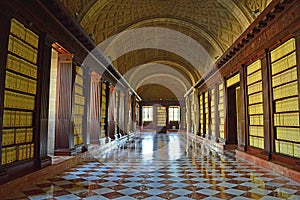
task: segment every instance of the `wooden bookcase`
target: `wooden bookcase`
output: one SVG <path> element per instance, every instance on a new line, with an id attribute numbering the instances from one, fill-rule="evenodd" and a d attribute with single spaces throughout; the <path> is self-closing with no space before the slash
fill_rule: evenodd
<path id="1" fill-rule="evenodd" d="M 119 113 L 120 115 L 119 108 L 119 91 L 115 89 L 115 108 L 114 106 L 115 114 L 115 135 L 118 135 L 119 133 L 119 123 L 118 125 L 119 119 Z"/>
<path id="2" fill-rule="evenodd" d="M 271 51 L 271 64 L 272 86 L 273 100 L 274 132 L 275 152 L 281 154 L 287 155 L 293 157 L 300 158 L 300 139 L 299 135 L 300 131 L 299 112 L 299 89 L 297 65 L 296 56 L 296 42 L 294 37 L 286 42 L 275 49 Z"/>
<path id="3" fill-rule="evenodd" d="M 185 106 L 181 106 L 181 110 L 180 108 L 181 112 L 180 116 L 181 120 L 180 127 L 179 128 L 183 130 L 186 130 L 186 118 L 187 110 Z"/>
<path id="4" fill-rule="evenodd" d="M 249 142 L 249 146 L 255 147 L 257 148 L 264 149 L 264 124 L 263 101 L 262 78 L 261 60 L 257 60 L 251 64 L 247 67 L 247 84 L 246 91 L 247 89 L 248 111 L 248 124 Z"/>
<path id="5" fill-rule="evenodd" d="M 210 91 L 210 97 L 211 95 L 210 102 L 210 113 L 211 121 L 210 125 L 211 129 L 211 137 L 213 140 L 216 136 L 216 123 L 215 108 L 215 90 L 213 87 Z"/>
<path id="6" fill-rule="evenodd" d="M 83 80 L 84 80 L 83 73 L 83 69 L 78 66 L 76 66 L 76 74 L 74 88 L 74 135 L 74 146 L 78 146 L 83 144 L 83 124 L 84 112 L 85 102 Z"/>
<path id="7" fill-rule="evenodd" d="M 35 147 L 33 134 L 36 127 L 34 125 L 34 117 L 37 86 L 37 73 L 38 75 L 37 59 L 39 51 L 38 47 L 39 41 L 39 36 L 34 33 L 29 29 L 25 28 L 23 24 L 15 19 L 12 19 L 9 37 L 7 63 L 5 73 L 5 84 L 4 99 L 2 141 L 1 148 L 2 156 L 2 165 L 7 166 L 13 163 L 24 160 L 31 159 L 34 157 Z"/>
<path id="8" fill-rule="evenodd" d="M 107 133 L 106 134 L 107 120 L 107 84 L 104 82 L 102 82 L 101 85 L 101 138 L 102 138 L 106 137 Z"/>
<path id="9" fill-rule="evenodd" d="M 205 132 L 203 131 L 205 131 L 204 126 L 204 116 L 203 101 L 203 94 L 202 92 L 199 96 L 199 114 L 200 130 L 200 135 L 203 136 L 204 136 Z"/>
<path id="10" fill-rule="evenodd" d="M 219 137 L 223 139 L 224 139 L 225 135 L 224 137 L 224 84 L 222 83 L 221 82 L 218 86 L 218 110 L 219 126 Z"/>
<path id="11" fill-rule="evenodd" d="M 166 117 L 167 119 L 166 107 L 164 106 L 157 106 L 156 109 L 156 126 L 158 127 L 162 127 L 166 126 Z"/>
<path id="12" fill-rule="evenodd" d="M 207 138 L 209 135 L 209 95 L 207 90 L 204 94 L 204 112 L 205 128 L 205 134 Z"/>

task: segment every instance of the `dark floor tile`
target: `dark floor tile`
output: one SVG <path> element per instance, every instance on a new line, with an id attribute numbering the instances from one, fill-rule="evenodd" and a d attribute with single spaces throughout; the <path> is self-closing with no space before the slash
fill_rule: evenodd
<path id="1" fill-rule="evenodd" d="M 113 186 L 107 187 L 113 190 L 117 190 L 115 191 L 121 190 L 126 188 L 128 188 L 122 185 L 117 185 Z"/>
<path id="2" fill-rule="evenodd" d="M 140 186 L 133 187 L 133 189 L 140 190 L 141 191 L 145 191 L 153 189 L 153 187 L 142 185 L 138 185 Z"/>
<path id="3" fill-rule="evenodd" d="M 46 179 L 51 182 L 53 182 L 64 181 L 65 179 L 61 177 L 54 177 Z"/>
<path id="4" fill-rule="evenodd" d="M 247 192 L 241 195 L 241 196 L 253 199 L 259 199 L 263 197 L 265 195 L 250 192 Z"/>
<path id="5" fill-rule="evenodd" d="M 50 187 L 54 184 L 52 183 L 43 183 L 35 185 L 39 187 L 41 188 Z"/>
<path id="6" fill-rule="evenodd" d="M 174 199 L 180 196 L 180 195 L 175 194 L 170 192 L 165 192 L 167 193 L 163 193 L 159 195 L 156 196 L 166 199 Z"/>
<path id="7" fill-rule="evenodd" d="M 176 181 L 168 180 L 164 180 L 157 182 L 159 183 L 168 185 L 169 183 L 169 185 L 175 183 L 176 183 Z"/>
<path id="8" fill-rule="evenodd" d="M 46 192 L 40 189 L 33 189 L 31 190 L 23 191 L 24 194 L 28 196 L 36 195 L 40 194 L 44 194 Z"/>
<path id="9" fill-rule="evenodd" d="M 195 192 L 190 194 L 184 195 L 187 197 L 194 199 L 203 199 L 209 196 L 207 195 L 202 194 Z"/>
<path id="10" fill-rule="evenodd" d="M 98 194 L 91 191 L 83 191 L 85 192 L 76 193 L 76 197 L 77 196 L 81 198 L 85 198 L 97 195 Z"/>
<path id="11" fill-rule="evenodd" d="M 220 192 L 217 194 L 213 195 L 213 197 L 215 197 L 223 199 L 231 199 L 237 196 L 238 195 L 229 194 L 223 191 L 221 192 Z"/>
<path id="12" fill-rule="evenodd" d="M 71 194 L 71 193 L 65 190 L 58 190 L 60 191 L 55 191 L 53 192 L 53 196 L 56 197 L 66 195 Z"/>
<path id="13" fill-rule="evenodd" d="M 252 189 L 252 187 L 242 186 L 243 185 L 239 185 L 232 188 L 234 189 L 243 190 L 243 191 L 247 191 Z"/>
<path id="14" fill-rule="evenodd" d="M 65 185 L 60 185 L 60 187 L 65 189 L 76 188 L 79 186 L 75 184 L 67 184 Z"/>
<path id="15" fill-rule="evenodd" d="M 268 196 L 270 196 L 280 198 L 287 199 L 291 196 L 293 195 L 285 193 L 283 193 L 274 191 L 268 194 Z"/>
<path id="16" fill-rule="evenodd" d="M 135 193 L 131 195 L 128 195 L 131 197 L 137 199 L 145 199 L 152 196 L 152 195 L 142 192 L 138 192 L 140 193 Z"/>
<path id="17" fill-rule="evenodd" d="M 90 184 L 92 185 L 87 185 L 83 187 L 89 190 L 94 190 L 98 189 L 103 188 L 103 186 L 96 184 Z"/>
<path id="18" fill-rule="evenodd" d="M 124 196 L 124 195 L 117 192 L 108 192 L 110 193 L 103 194 L 101 195 L 109 199 L 117 198 L 123 196 Z"/>

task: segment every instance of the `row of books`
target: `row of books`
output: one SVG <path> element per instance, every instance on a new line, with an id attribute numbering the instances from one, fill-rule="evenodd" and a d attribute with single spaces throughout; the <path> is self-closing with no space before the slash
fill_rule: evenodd
<path id="1" fill-rule="evenodd" d="M 78 124 L 74 125 L 74 134 L 75 136 L 82 135 L 82 124 L 80 124 L 76 125 Z"/>
<path id="2" fill-rule="evenodd" d="M 83 95 L 83 88 L 79 86 L 75 85 L 75 94 L 79 95 Z"/>
<path id="3" fill-rule="evenodd" d="M 17 129 L 3 129 L 2 132 L 2 145 L 5 146 L 14 144 L 27 143 L 32 142 L 33 140 L 33 129 L 31 128 L 19 128 Z"/>
<path id="4" fill-rule="evenodd" d="M 254 93 L 262 91 L 262 82 L 260 82 L 262 81 L 258 82 L 254 84 L 247 86 L 247 94 L 250 95 Z"/>
<path id="5" fill-rule="evenodd" d="M 271 62 L 275 62 L 273 61 L 277 60 L 283 56 L 288 54 L 296 49 L 296 47 L 295 38 L 292 38 L 290 39 L 283 44 L 278 47 L 275 49 L 271 51 Z"/>
<path id="6" fill-rule="evenodd" d="M 249 117 L 249 121 L 250 125 L 263 125 L 264 121 L 263 116 L 263 114 L 259 115 L 250 115 Z"/>
<path id="7" fill-rule="evenodd" d="M 83 116 L 79 116 L 81 115 L 77 116 L 74 116 L 74 124 L 77 125 L 81 125 L 83 120 Z"/>
<path id="8" fill-rule="evenodd" d="M 262 104 L 257 104 L 248 106 L 248 114 L 250 115 L 259 114 L 263 114 L 263 104 L 261 103 Z"/>
<path id="9" fill-rule="evenodd" d="M 250 124 L 249 129 L 249 135 L 253 136 L 264 137 L 264 127 L 262 126 L 251 126 Z"/>
<path id="10" fill-rule="evenodd" d="M 10 32 L 22 40 L 35 47 L 36 48 L 38 48 L 38 43 L 39 39 L 38 35 L 37 35 L 30 30 L 31 29 L 25 28 L 25 27 L 22 23 L 15 19 L 12 19 L 11 24 Z"/>
<path id="11" fill-rule="evenodd" d="M 298 158 L 300 158 L 300 144 L 298 144 L 290 142 L 283 141 L 277 140 L 275 140 L 275 151 L 278 153 L 284 154 L 290 156 Z"/>
<path id="12" fill-rule="evenodd" d="M 276 127 L 276 139 L 281 140 L 286 140 L 296 142 L 300 142 L 300 128 L 281 127 Z"/>
<path id="13" fill-rule="evenodd" d="M 7 71 L 6 74 L 5 87 L 11 89 L 20 91 L 32 94 L 36 94 L 36 81 L 19 75 L 12 73 Z"/>
<path id="14" fill-rule="evenodd" d="M 253 147 L 258 147 L 256 148 L 264 149 L 264 138 L 261 137 L 249 136 L 249 145 Z"/>
<path id="15" fill-rule="evenodd" d="M 85 97 L 84 96 L 75 94 L 75 104 L 81 105 L 85 105 Z"/>
<path id="16" fill-rule="evenodd" d="M 82 136 L 74 136 L 74 145 L 77 146 L 83 144 Z"/>
<path id="17" fill-rule="evenodd" d="M 295 66 L 296 66 L 296 54 L 295 52 L 293 53 L 292 54 L 282 58 L 282 59 L 279 60 L 271 64 L 271 71 L 272 75 L 274 75 L 286 70 Z M 285 56 L 284 54 L 283 56 Z"/>
<path id="18" fill-rule="evenodd" d="M 298 82 L 296 81 L 285 85 L 283 85 L 281 86 L 273 89 L 273 99 L 276 100 L 282 98 L 298 95 Z"/>
<path id="19" fill-rule="evenodd" d="M 272 77 L 272 86 L 274 87 L 280 85 L 297 80 L 298 76 L 297 78 L 297 68 L 296 67 L 289 69 L 289 70 Z"/>
<path id="20" fill-rule="evenodd" d="M 102 82 L 101 86 L 102 88 L 102 96 L 106 96 L 106 87 L 107 87 L 106 83 Z"/>
<path id="21" fill-rule="evenodd" d="M 2 165 L 8 164 L 13 162 L 22 160 L 29 159 L 34 157 L 34 144 L 26 144 L 24 145 L 16 146 L 12 147 L 2 148 Z"/>
<path id="22" fill-rule="evenodd" d="M 300 126 L 299 117 L 299 112 L 294 112 L 296 113 L 275 113 L 274 116 L 274 126 Z"/>
<path id="23" fill-rule="evenodd" d="M 294 97 L 292 98 L 285 99 L 283 100 L 279 100 L 275 102 L 275 112 L 281 112 L 298 111 L 299 109 L 299 101 L 298 97 Z"/>
<path id="24" fill-rule="evenodd" d="M 14 92 L 9 91 L 5 91 L 4 106 L 4 107 L 9 108 L 13 108 L 30 110 L 34 110 L 35 104 L 35 97 L 33 96 L 22 94 Z"/>
<path id="25" fill-rule="evenodd" d="M 257 103 L 262 103 L 263 101 L 263 93 L 261 92 L 257 93 L 251 95 L 248 95 L 248 103 L 249 105 Z"/>
<path id="26" fill-rule="evenodd" d="M 37 77 L 37 66 L 34 65 L 22 59 L 15 57 L 14 55 L 8 54 L 7 61 L 7 66 L 6 64 L 7 69 L 9 69 L 31 77 L 36 79 Z"/>
<path id="27" fill-rule="evenodd" d="M 258 59 L 258 60 L 254 62 L 248 66 L 247 67 L 247 75 L 250 75 L 256 71 L 259 71 L 257 70 L 261 69 L 261 60 Z"/>
<path id="28" fill-rule="evenodd" d="M 105 133 L 105 124 L 101 124 L 101 135 L 104 135 Z"/>
<path id="29" fill-rule="evenodd" d="M 106 105 L 107 100 L 105 96 L 102 96 L 102 104 L 105 105 Z"/>
<path id="30" fill-rule="evenodd" d="M 35 64 L 37 63 L 38 50 L 36 49 L 35 49 L 21 40 L 11 35 L 9 37 L 8 47 L 8 51 L 17 55 Z"/>
<path id="31" fill-rule="evenodd" d="M 3 113 L 3 127 L 17 127 L 32 126 L 33 114 L 32 112 L 15 111 L 11 110 L 4 110 Z"/>
<path id="32" fill-rule="evenodd" d="M 84 115 L 84 106 L 80 105 L 75 105 L 74 108 L 75 115 Z"/>
<path id="33" fill-rule="evenodd" d="M 226 80 L 228 81 L 226 81 L 227 87 L 229 87 L 239 82 L 240 82 L 240 74 L 239 73 L 237 74 L 232 77 Z"/>
<path id="34" fill-rule="evenodd" d="M 76 74 L 80 76 L 83 76 L 83 69 L 81 67 L 77 66 L 76 67 Z"/>
<path id="35" fill-rule="evenodd" d="M 258 81 L 261 81 L 262 79 L 262 74 L 261 70 L 258 71 L 248 76 L 247 77 L 247 85 L 250 85 Z"/>
<path id="36" fill-rule="evenodd" d="M 80 76 L 76 76 L 75 79 L 75 83 L 81 86 L 83 86 L 83 78 Z"/>
<path id="37" fill-rule="evenodd" d="M 102 114 L 101 112 L 102 115 L 100 116 L 105 118 L 106 116 L 106 108 L 102 108 Z"/>

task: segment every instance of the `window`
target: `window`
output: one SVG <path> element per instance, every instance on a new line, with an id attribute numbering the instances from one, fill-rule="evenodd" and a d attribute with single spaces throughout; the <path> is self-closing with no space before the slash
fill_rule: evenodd
<path id="1" fill-rule="evenodd" d="M 143 121 L 153 121 L 153 110 L 152 106 L 143 106 L 142 109 L 142 115 Z"/>
<path id="2" fill-rule="evenodd" d="M 170 106 L 169 109 L 169 121 L 180 121 L 180 107 L 178 106 Z"/>

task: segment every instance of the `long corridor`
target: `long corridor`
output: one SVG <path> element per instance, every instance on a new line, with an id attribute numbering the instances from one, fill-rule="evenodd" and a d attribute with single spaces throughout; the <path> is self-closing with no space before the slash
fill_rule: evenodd
<path id="1" fill-rule="evenodd" d="M 128 200 L 133 199 L 145 199 L 149 200 L 160 199 L 253 199 L 300 199 L 300 184 L 261 168 L 245 161 L 237 160 L 233 151 L 228 151 L 221 153 L 210 150 L 203 145 L 191 146 L 190 142 L 185 139 L 185 134 L 181 133 L 158 134 L 148 133 L 140 133 L 127 145 L 120 145 L 120 147 L 109 152 L 93 154 L 89 160 L 66 171 L 53 177 L 43 180 L 21 191 L 15 193 L 11 196 L 3 199 L 55 199 L 59 200 L 70 199 L 124 199 Z"/>

